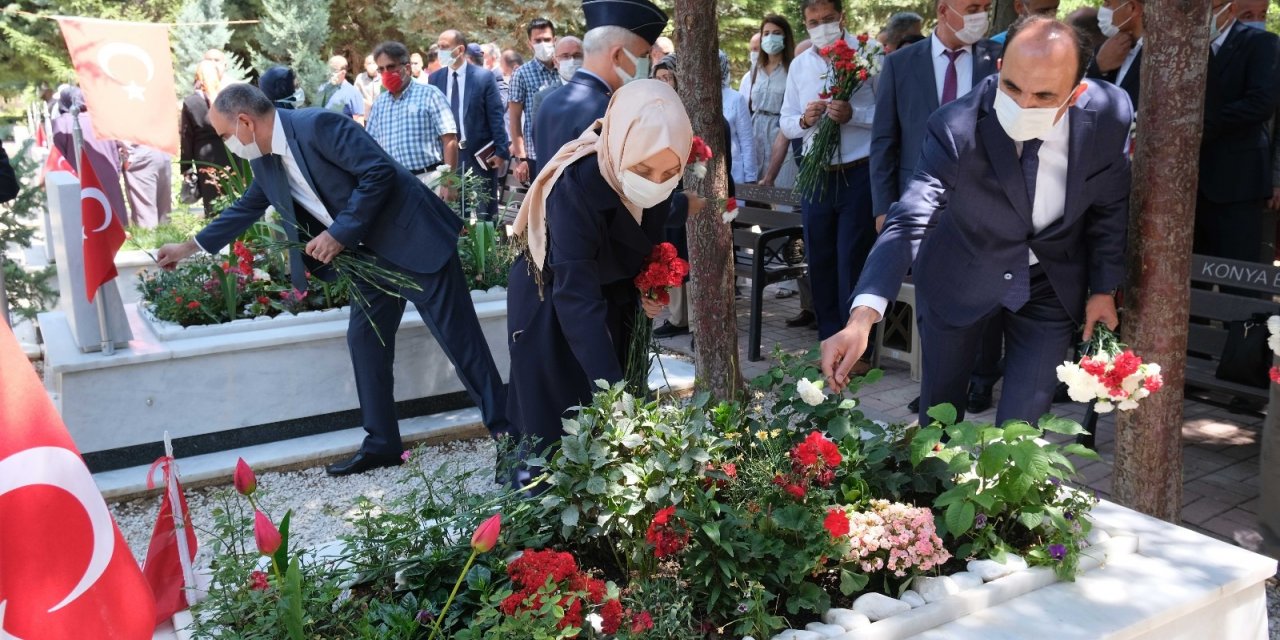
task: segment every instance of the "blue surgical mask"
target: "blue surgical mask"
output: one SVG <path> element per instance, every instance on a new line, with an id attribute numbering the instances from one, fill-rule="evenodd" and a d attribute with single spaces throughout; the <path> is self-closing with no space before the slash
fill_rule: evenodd
<path id="1" fill-rule="evenodd" d="M 1221 28 L 1218 24 L 1218 18 L 1224 13 L 1225 13 L 1232 3 L 1228 2 L 1221 7 L 1218 11 L 1211 14 L 1209 25 L 1210 33 L 1209 38 L 1210 42 L 1218 39 L 1222 33 Z"/>
<path id="2" fill-rule="evenodd" d="M 1249 21 L 1247 22 L 1242 22 L 1242 24 L 1248 27 L 1254 28 L 1259 30 L 1266 31 L 1266 21 Z"/>
<path id="3" fill-rule="evenodd" d="M 761 44 L 761 49 L 766 53 L 772 56 L 780 53 L 785 45 L 785 39 L 783 34 L 769 34 L 762 37 Z"/>
<path id="4" fill-rule="evenodd" d="M 629 74 L 623 70 L 620 66 L 614 64 L 614 70 L 624 85 L 636 80 L 648 79 L 650 75 L 650 59 L 647 57 L 638 57 L 624 47 L 622 51 L 630 60 L 635 66 L 635 74 Z"/>

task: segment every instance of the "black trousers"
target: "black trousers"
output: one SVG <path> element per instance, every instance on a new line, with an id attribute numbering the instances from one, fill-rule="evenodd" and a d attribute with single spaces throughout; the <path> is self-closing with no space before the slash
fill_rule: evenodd
<path id="1" fill-rule="evenodd" d="M 1198 195 L 1194 231 L 1194 253 L 1216 257 L 1254 262 L 1259 262 L 1263 242 L 1263 213 L 1266 201 L 1258 200 L 1230 203 L 1214 203 Z"/>

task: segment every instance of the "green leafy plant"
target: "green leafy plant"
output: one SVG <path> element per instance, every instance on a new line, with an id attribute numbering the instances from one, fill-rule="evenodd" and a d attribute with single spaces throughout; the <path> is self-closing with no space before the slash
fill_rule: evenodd
<path id="1" fill-rule="evenodd" d="M 28 139 L 11 160 L 13 168 L 20 181 L 19 193 L 15 199 L 0 205 L 0 248 L 9 247 L 30 248 L 45 207 L 45 191 L 37 183 L 41 170 L 41 164 L 31 153 L 33 141 Z M 38 269 L 26 269 L 22 265 L 1 259 L 6 295 L 10 311 L 18 317 L 34 320 L 39 313 L 51 307 L 57 299 L 58 292 L 51 283 L 56 272 L 54 265 Z"/>
<path id="2" fill-rule="evenodd" d="M 486 290 L 493 287 L 505 287 L 508 282 L 510 268 L 518 252 L 512 243 L 501 240 L 500 236 L 501 232 L 493 222 L 475 219 L 466 221 L 459 237 L 458 252 L 469 289 Z"/>

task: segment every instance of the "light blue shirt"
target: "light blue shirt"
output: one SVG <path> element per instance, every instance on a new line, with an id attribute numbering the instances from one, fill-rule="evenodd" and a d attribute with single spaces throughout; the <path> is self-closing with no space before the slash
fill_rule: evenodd
<path id="1" fill-rule="evenodd" d="M 420 172 L 428 169 L 443 161 L 443 135 L 457 134 L 457 127 L 443 92 L 433 86 L 409 82 L 397 99 L 390 91 L 384 91 L 375 99 L 366 126 L 367 131 L 391 157 L 411 172 Z"/>

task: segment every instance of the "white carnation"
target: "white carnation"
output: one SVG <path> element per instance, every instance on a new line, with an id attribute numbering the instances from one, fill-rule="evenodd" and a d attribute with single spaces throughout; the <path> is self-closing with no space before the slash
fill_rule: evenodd
<path id="1" fill-rule="evenodd" d="M 1111 402 L 1103 400 L 1105 401 L 1098 401 L 1094 406 L 1095 411 L 1100 414 L 1104 414 L 1109 413 L 1113 411 L 1115 407 Z"/>
<path id="2" fill-rule="evenodd" d="M 735 220 L 738 216 L 738 211 L 735 207 L 735 209 L 727 211 L 722 214 L 722 219 L 724 223 L 728 224 Z"/>
<path id="3" fill-rule="evenodd" d="M 696 162 L 691 167 L 691 171 L 694 177 L 701 179 L 705 178 L 707 171 L 707 167 L 705 162 Z"/>
<path id="4" fill-rule="evenodd" d="M 1280 315 L 1271 315 L 1267 321 L 1267 326 L 1271 334 L 1274 335 L 1280 334 Z"/>
<path id="5" fill-rule="evenodd" d="M 1119 411 L 1129 411 L 1138 408 L 1139 404 L 1136 400 L 1130 399 L 1127 399 L 1120 401 L 1117 407 Z"/>
<path id="6" fill-rule="evenodd" d="M 269 282 L 271 279 L 269 273 L 261 269 L 255 268 L 253 271 L 253 276 L 254 280 L 261 281 L 265 281 Z"/>
<path id="7" fill-rule="evenodd" d="M 797 392 L 805 403 L 811 406 L 816 406 L 821 404 L 825 399 L 825 395 L 820 387 L 821 381 L 816 384 L 806 379 L 800 379 L 796 385 Z"/>

